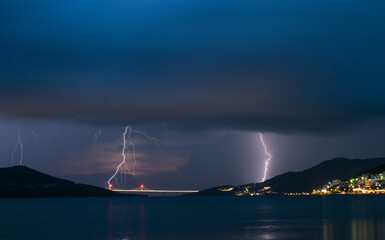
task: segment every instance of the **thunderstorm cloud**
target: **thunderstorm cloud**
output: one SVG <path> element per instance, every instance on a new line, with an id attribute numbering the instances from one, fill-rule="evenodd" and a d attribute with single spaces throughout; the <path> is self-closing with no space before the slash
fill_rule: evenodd
<path id="1" fill-rule="evenodd" d="M 288 1 L 266 0 L 251 1 L 209 0 L 82 0 L 53 1 L 49 0 L 0 0 L 0 167 L 8 166 L 20 131 L 24 149 L 24 164 L 41 171 L 81 182 L 104 186 L 121 160 L 122 130 L 128 125 L 158 138 L 162 151 L 141 136 L 135 135 L 132 141 L 136 142 L 138 161 L 135 168 L 139 178 L 128 181 L 134 186 L 141 181 L 152 187 L 201 188 L 223 184 L 241 184 L 258 181 L 263 177 L 265 155 L 257 133 L 261 131 L 272 158 L 267 178 L 289 171 L 298 171 L 334 157 L 368 158 L 385 156 L 383 144 L 385 140 L 385 69 L 384 65 L 385 47 L 385 1 L 292 0 Z M 95 144 L 95 135 L 100 129 L 102 133 Z M 16 151 L 15 158 L 17 163 L 20 152 Z M 127 165 L 132 168 L 132 157 Z"/>
<path id="2" fill-rule="evenodd" d="M 383 64 L 385 33 L 382 28 L 384 3 L 380 1 L 359 2 L 343 1 L 261 1 L 236 3 L 232 1 L 75 1 L 55 2 L 38 0 L 33 2 L 15 1 L 3 1 L 0 5 L 0 112 L 2 117 L 14 119 L 63 120 L 110 126 L 131 123 L 165 123 L 182 128 L 207 128 L 282 131 L 308 131 L 333 129 L 359 123 L 368 119 L 383 118 L 385 111 L 385 72 Z"/>

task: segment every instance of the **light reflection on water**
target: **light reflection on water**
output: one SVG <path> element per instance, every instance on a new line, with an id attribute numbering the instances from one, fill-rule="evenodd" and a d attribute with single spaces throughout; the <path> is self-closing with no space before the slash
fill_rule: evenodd
<path id="1" fill-rule="evenodd" d="M 114 224 L 113 207 L 113 202 L 110 200 L 109 199 L 108 206 L 108 222 L 107 220 L 108 228 L 108 240 L 113 240 L 115 239 L 114 234 L 114 230 L 113 228 Z"/>
<path id="2" fill-rule="evenodd" d="M 336 240 L 343 239 L 363 240 L 378 239 L 385 239 L 384 231 L 385 227 L 385 210 L 382 206 L 385 196 L 261 196 L 252 198 L 214 197 L 177 197 L 155 198 L 73 198 L 51 199 L 0 199 L 0 239 L 93 239 L 124 240 L 181 239 L 185 240 L 194 239 L 309 239 Z"/>
<path id="3" fill-rule="evenodd" d="M 145 230 L 145 209 L 143 199 L 140 203 L 140 210 L 139 219 L 140 225 L 139 230 L 140 240 L 144 240 L 146 239 Z"/>
<path id="4" fill-rule="evenodd" d="M 383 232 L 384 227 L 385 227 L 383 219 L 352 219 L 350 224 L 340 223 L 330 223 L 325 219 L 323 226 L 323 240 L 344 239 L 360 240 L 379 239 L 384 239 L 385 236 Z"/>
<path id="5" fill-rule="evenodd" d="M 324 240 L 341 239 L 364 240 L 373 239 L 384 239 L 385 236 L 383 230 L 385 226 L 385 220 L 381 215 L 384 213 L 381 204 L 378 200 L 383 198 L 376 196 L 361 196 L 348 201 L 346 206 L 333 207 L 332 209 L 327 205 L 331 203 L 325 198 L 323 201 L 323 237 Z M 343 209 L 346 207 L 347 211 L 342 211 L 338 209 L 340 207 Z M 346 217 L 342 216 L 342 212 Z"/>

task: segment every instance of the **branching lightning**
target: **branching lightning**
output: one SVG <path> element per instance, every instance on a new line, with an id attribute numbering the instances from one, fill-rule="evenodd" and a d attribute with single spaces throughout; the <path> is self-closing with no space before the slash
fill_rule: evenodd
<path id="1" fill-rule="evenodd" d="M 101 129 L 98 129 L 98 132 L 94 134 L 94 141 L 92 145 L 95 145 L 98 139 L 101 134 Z"/>
<path id="2" fill-rule="evenodd" d="M 15 146 L 15 147 L 12 152 L 12 156 L 10 164 L 11 167 L 13 165 L 14 157 L 15 152 L 20 148 L 20 160 L 19 164 L 22 165 L 23 157 L 23 151 L 24 153 L 23 144 L 21 138 L 21 133 L 19 129 L 17 138 L 17 142 Z"/>
<path id="3" fill-rule="evenodd" d="M 134 160 L 132 171 L 133 176 L 136 176 L 135 171 L 136 162 L 137 162 L 136 156 L 135 145 L 132 141 L 131 136 L 131 132 L 134 133 L 142 135 L 147 139 L 151 141 L 156 145 L 159 150 L 161 150 L 160 146 L 157 139 L 154 137 L 150 136 L 146 133 L 145 132 L 136 130 L 129 127 L 130 131 L 129 138 L 129 143 L 132 147 L 133 157 L 132 155 L 133 162 Z"/>
<path id="4" fill-rule="evenodd" d="M 135 173 L 135 168 L 137 160 L 136 157 L 136 149 L 135 149 L 136 147 L 134 143 L 133 143 L 131 138 L 131 134 L 133 131 L 131 127 L 129 127 L 129 131 L 128 140 L 129 143 L 132 148 L 132 158 L 134 162 L 133 161 L 132 175 L 135 176 L 136 176 Z"/>
<path id="5" fill-rule="evenodd" d="M 116 169 L 115 173 L 112 175 L 108 181 L 108 186 L 110 190 L 112 188 L 112 184 L 111 183 L 112 179 L 115 179 L 116 176 L 122 166 L 122 165 L 126 164 L 126 157 L 125 153 L 126 147 L 126 135 L 129 127 L 127 126 L 124 131 L 123 134 L 123 146 L 121 154 L 122 156 L 122 161 L 118 166 Z"/>
<path id="6" fill-rule="evenodd" d="M 264 175 L 262 181 L 263 182 L 265 181 L 267 174 L 269 161 L 270 161 L 272 157 L 270 153 L 267 151 L 267 147 L 264 141 L 262 133 L 260 131 L 259 135 L 261 142 L 264 148 L 264 152 L 267 157 L 269 157 L 265 160 L 265 164 Z"/>
<path id="7" fill-rule="evenodd" d="M 34 131 L 32 131 L 32 133 L 34 136 L 34 143 L 36 147 L 40 149 L 44 152 L 48 151 L 47 150 L 46 148 L 39 144 L 38 139 L 38 134 Z"/>
<path id="8" fill-rule="evenodd" d="M 128 168 L 126 159 L 129 158 L 133 159 L 132 174 L 134 177 L 136 176 L 135 171 L 135 167 L 137 162 L 136 153 L 136 146 L 132 139 L 132 133 L 134 133 L 139 134 L 143 136 L 147 139 L 151 141 L 160 149 L 161 149 L 157 139 L 154 137 L 150 136 L 146 133 L 145 132 L 133 129 L 129 126 L 126 126 L 124 130 L 123 137 L 123 146 L 121 156 L 122 154 L 123 159 L 121 163 L 118 166 L 115 172 L 108 181 L 108 186 L 110 190 L 112 187 L 111 181 L 114 179 L 116 180 L 116 176 L 120 171 L 121 173 L 124 171 L 123 166 L 125 166 L 125 170 L 129 171 L 129 168 Z M 132 154 L 131 158 L 128 151 L 128 158 L 125 153 L 128 144 L 131 148 Z"/>
<path id="9" fill-rule="evenodd" d="M 161 149 L 157 139 L 154 137 L 150 136 L 144 132 L 142 131 L 140 131 L 130 128 L 133 133 L 141 134 L 142 135 L 148 139 L 148 140 L 153 141 L 158 148 Z"/>

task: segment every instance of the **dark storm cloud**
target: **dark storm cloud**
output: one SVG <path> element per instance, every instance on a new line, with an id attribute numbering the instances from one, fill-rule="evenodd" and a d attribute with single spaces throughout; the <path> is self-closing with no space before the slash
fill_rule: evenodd
<path id="1" fill-rule="evenodd" d="M 304 131 L 335 129 L 378 117 L 383 117 L 385 112 L 385 71 L 383 66 L 385 34 L 382 28 L 385 18 L 383 11 L 385 3 L 374 1 L 360 3 L 328 1 L 300 1 L 281 2 L 277 1 L 238 2 L 226 1 L 47 1 L 12 1 L 0 3 L 0 115 L 10 118 L 77 121 L 107 125 L 131 123 L 160 123 L 166 121 L 170 124 L 185 128 L 222 128 L 281 131 L 299 130 Z"/>

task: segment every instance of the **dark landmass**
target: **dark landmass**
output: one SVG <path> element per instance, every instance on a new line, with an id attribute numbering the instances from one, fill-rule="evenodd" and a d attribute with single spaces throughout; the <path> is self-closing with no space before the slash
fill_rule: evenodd
<path id="1" fill-rule="evenodd" d="M 77 184 L 71 181 L 50 176 L 32 169 L 25 166 L 13 166 L 15 167 L 0 168 L 0 197 L 88 197 L 111 196 L 121 196 L 123 195 L 106 189 L 84 184 Z"/>
<path id="2" fill-rule="evenodd" d="M 221 186 L 203 190 L 194 195 L 234 195 L 239 192 L 244 192 L 246 189 L 250 192 L 261 192 L 264 187 L 271 187 L 267 192 L 280 193 L 304 193 L 302 192 L 311 193 L 315 189 L 319 188 L 329 181 L 336 179 L 344 180 L 363 173 L 380 172 L 385 170 L 385 158 L 357 159 L 336 158 L 331 160 L 325 161 L 315 166 L 300 172 L 288 172 L 270 179 L 262 183 L 252 183 L 240 186 Z"/>
<path id="3" fill-rule="evenodd" d="M 381 165 L 368 169 L 364 171 L 357 175 L 357 176 L 368 173 L 369 174 L 377 174 L 385 171 L 385 164 L 381 164 Z"/>

